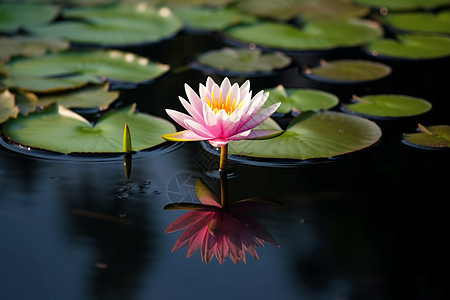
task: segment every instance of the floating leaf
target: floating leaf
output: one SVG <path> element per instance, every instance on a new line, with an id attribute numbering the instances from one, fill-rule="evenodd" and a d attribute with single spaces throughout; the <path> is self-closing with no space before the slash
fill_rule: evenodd
<path id="1" fill-rule="evenodd" d="M 58 8 L 56 6 L 46 5 L 20 4 L 4 4 L 0 3 L 0 32 L 11 32 L 16 31 L 21 28 L 25 28 L 28 29 L 48 22 L 55 18 L 59 12 Z"/>
<path id="2" fill-rule="evenodd" d="M 302 112 L 307 111 L 316 111 L 329 109 L 337 105 L 339 101 L 338 97 L 332 94 L 322 91 L 311 89 L 300 89 L 296 88 L 286 89 L 280 84 L 277 88 L 265 90 L 269 93 L 269 97 L 263 107 L 264 108 L 278 102 L 281 102 L 280 106 L 276 112 L 286 114 L 293 110 L 294 111 Z"/>
<path id="3" fill-rule="evenodd" d="M 2 123 L 12 117 L 16 118 L 19 112 L 19 108 L 15 105 L 15 99 L 14 94 L 10 93 L 9 90 L 5 90 L 1 91 L 0 89 L 0 123 Z"/>
<path id="4" fill-rule="evenodd" d="M 403 35 L 398 35 L 397 40 L 387 38 L 378 40 L 373 42 L 368 45 L 368 49 L 372 55 L 382 58 L 399 59 L 433 59 L 445 57 L 450 55 L 450 38 L 443 36 L 433 36 L 411 35 L 401 34 Z"/>
<path id="5" fill-rule="evenodd" d="M 424 113 L 431 109 L 432 105 L 426 100 L 413 97 L 401 95 L 367 95 L 369 96 L 360 97 L 354 96 L 353 100 L 357 103 L 344 105 L 343 110 L 371 117 L 380 118 L 391 118 L 412 116 Z"/>
<path id="6" fill-rule="evenodd" d="M 450 10 L 446 10 L 436 14 L 425 12 L 399 13 L 392 13 L 388 14 L 381 19 L 386 25 L 394 28 L 399 30 L 406 31 L 439 33 L 450 34 Z"/>
<path id="7" fill-rule="evenodd" d="M 29 57 L 34 56 L 42 56 L 49 52 L 58 52 L 63 51 L 68 49 L 70 45 L 69 42 L 59 39 L 48 37 L 15 36 L 17 37 L 4 37 L 0 38 L 0 59 L 8 57 L 17 56 L 21 55 Z"/>
<path id="8" fill-rule="evenodd" d="M 99 84 L 103 82 L 102 80 L 94 75 L 78 75 L 63 77 L 36 77 L 17 74 L 6 78 L 0 79 L 0 86 L 12 88 L 18 88 L 29 91 L 36 92 L 44 93 L 57 92 L 82 87 L 90 83 Z"/>
<path id="9" fill-rule="evenodd" d="M 338 20 L 361 17 L 369 13 L 369 9 L 366 7 L 361 7 L 344 0 L 294 0 L 290 1 L 282 0 L 249 0 L 238 2 L 236 7 L 249 14 L 252 14 L 259 17 L 269 18 L 283 21 L 287 21 L 298 16 L 305 20 Z"/>
<path id="10" fill-rule="evenodd" d="M 40 113 L 33 113 L 26 117 L 20 116 L 16 119 L 11 119 L 3 125 L 3 130 L 5 135 L 14 142 L 31 147 L 63 153 L 85 152 L 102 153 L 118 153 L 123 152 L 123 130 L 125 124 L 129 125 L 133 132 L 133 150 L 138 151 L 155 146 L 164 142 L 160 135 L 165 133 L 175 131 L 175 127 L 166 120 L 145 114 L 135 112 L 135 105 L 116 110 L 110 111 L 103 115 L 94 126 L 81 116 L 60 105 L 52 105 Z"/>
<path id="11" fill-rule="evenodd" d="M 30 113 L 35 111 L 38 101 L 38 97 L 33 93 L 20 90 L 16 90 L 15 93 L 15 100 L 16 104 L 18 107 L 21 115 L 27 115 Z"/>
<path id="12" fill-rule="evenodd" d="M 280 52 L 268 53 L 264 53 L 257 49 L 253 50 L 247 49 L 238 49 L 224 48 L 222 49 L 209 51 L 197 57 L 198 63 L 193 65 L 194 68 L 203 69 L 201 70 L 207 69 L 209 71 L 221 74 L 239 74 L 256 75 L 269 74 L 276 69 L 280 69 L 290 65 L 292 59 Z"/>
<path id="13" fill-rule="evenodd" d="M 218 31 L 223 30 L 229 26 L 241 23 L 247 23 L 254 22 L 255 18 L 243 13 L 236 9 L 232 8 L 228 8 L 190 7 L 183 7 L 175 10 L 175 14 L 181 18 L 185 24 L 185 27 L 190 30 L 199 31 Z"/>
<path id="14" fill-rule="evenodd" d="M 378 8 L 399 9 L 409 9 L 428 8 L 426 9 L 435 8 L 441 6 L 450 5 L 450 0 L 354 0 L 352 1 L 360 4 Z"/>
<path id="15" fill-rule="evenodd" d="M 352 152 L 363 149 L 372 145 L 380 139 L 381 135 L 381 130 L 375 123 L 366 119 L 341 113 L 328 111 L 326 112 L 309 112 L 303 113 L 293 120 L 284 133 L 280 136 L 272 139 L 259 141 L 233 141 L 229 143 L 229 153 L 235 155 L 265 158 L 284 159 L 294 159 L 301 160 L 317 158 L 327 158 Z M 279 127 L 274 121 L 263 123 L 264 128 L 279 129 Z"/>
<path id="16" fill-rule="evenodd" d="M 8 71 L 11 76 L 47 77 L 66 76 L 66 75 L 81 74 L 94 75 L 100 77 L 105 77 L 110 80 L 138 83 L 147 82 L 160 76 L 169 70 L 169 66 L 151 62 L 146 58 L 130 53 L 113 50 L 98 50 L 96 51 L 71 51 L 55 54 L 50 54 L 43 57 L 24 59 L 14 59 L 7 65 Z"/>
<path id="17" fill-rule="evenodd" d="M 175 35 L 182 27 L 182 22 L 167 8 L 163 8 L 156 10 L 150 7 L 142 6 L 133 7 L 128 6 L 96 7 L 88 7 L 68 9 L 63 12 L 65 16 L 71 18 L 78 18 L 87 20 L 86 23 L 70 21 L 57 22 L 48 26 L 31 29 L 33 32 L 41 35 L 57 37 L 66 39 L 72 42 L 94 44 L 121 46 L 128 46 L 134 44 L 157 42 Z"/>
<path id="18" fill-rule="evenodd" d="M 119 91 L 109 91 L 110 83 L 106 83 L 102 85 L 90 85 L 83 88 L 57 93 L 53 93 L 40 96 L 38 102 L 38 106 L 48 106 L 54 103 L 60 104 L 68 108 L 94 108 L 96 107 L 102 110 L 106 109 L 109 105 L 119 97 Z"/>
<path id="19" fill-rule="evenodd" d="M 361 45 L 372 41 L 378 38 L 382 35 L 382 29 L 377 23 L 366 20 L 344 20 L 346 21 L 324 22 L 308 22 L 301 28 L 292 25 L 272 22 L 265 22 L 252 25 L 239 25 L 226 30 L 228 37 L 242 43 L 253 43 L 259 46 L 285 50 L 303 51 L 308 50 L 327 50 L 339 47 L 352 47 Z"/>
<path id="20" fill-rule="evenodd" d="M 309 78 L 319 81 L 333 83 L 353 83 L 370 81 L 379 79 L 387 76 L 391 73 L 391 69 L 389 66 L 380 63 L 362 60 L 338 60 L 334 61 L 322 61 L 320 65 L 316 67 L 306 69 L 303 74 Z"/>
<path id="21" fill-rule="evenodd" d="M 446 125 L 424 126 L 419 124 L 420 133 L 407 133 L 403 134 L 403 142 L 409 145 L 419 147 L 439 149 L 444 148 L 450 148 L 450 126 Z"/>

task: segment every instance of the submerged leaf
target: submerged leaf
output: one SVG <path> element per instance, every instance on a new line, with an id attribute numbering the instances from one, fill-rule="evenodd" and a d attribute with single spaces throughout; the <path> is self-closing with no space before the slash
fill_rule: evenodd
<path id="1" fill-rule="evenodd" d="M 53 105 L 39 113 L 35 113 L 6 122 L 3 127 L 4 133 L 8 138 L 17 143 L 28 146 L 62 153 L 85 152 L 108 153 L 119 153 L 123 151 L 123 130 L 125 123 L 133 128 L 133 150 L 138 151 L 155 146 L 164 142 L 160 135 L 166 132 L 174 131 L 175 127 L 169 122 L 163 119 L 141 113 L 135 112 L 135 105 L 107 112 L 98 121 L 95 126 L 81 116 L 60 105 Z"/>
<path id="2" fill-rule="evenodd" d="M 403 142 L 409 145 L 418 147 L 431 148 L 437 148 L 437 149 L 450 147 L 450 126 L 446 125 L 424 126 L 419 124 L 420 133 L 403 133 Z"/>

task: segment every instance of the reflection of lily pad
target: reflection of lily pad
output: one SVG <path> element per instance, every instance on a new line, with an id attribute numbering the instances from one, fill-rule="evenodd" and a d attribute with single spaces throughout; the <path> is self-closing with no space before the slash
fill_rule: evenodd
<path id="1" fill-rule="evenodd" d="M 9 119 L 11 117 L 17 117 L 18 113 L 19 113 L 19 109 L 15 104 L 14 94 L 10 93 L 9 90 L 5 90 L 1 91 L 0 89 L 0 123 L 2 123 Z"/>
<path id="2" fill-rule="evenodd" d="M 169 70 L 169 65 L 158 64 L 151 62 L 146 58 L 130 53 L 122 52 L 114 50 L 110 51 L 99 51 L 70 51 L 57 54 L 51 54 L 43 57 L 24 59 L 17 59 L 8 64 L 8 72 L 13 76 L 25 76 L 44 77 L 81 74 L 93 75 L 106 78 L 112 80 L 136 83 L 147 82 L 160 76 Z"/>
<path id="3" fill-rule="evenodd" d="M 351 2 L 343 0 L 295 0 L 291 1 L 281 0 L 248 0 L 237 3 L 237 7 L 247 13 L 255 15 L 259 17 L 264 17 L 284 21 L 292 19 L 298 16 L 306 20 L 339 20 L 357 17 L 361 17 L 367 14 L 370 10 L 366 7 L 361 7 L 356 5 Z"/>
<path id="4" fill-rule="evenodd" d="M 234 73 L 251 75 L 253 73 L 261 74 L 262 73 L 270 73 L 275 69 L 280 69 L 286 67 L 291 63 L 291 59 L 282 53 L 281 52 L 269 53 L 264 53 L 257 49 L 253 50 L 247 49 L 240 49 L 222 48 L 224 49 L 210 51 L 201 55 L 197 59 L 199 64 L 194 64 L 194 68 L 205 69 L 212 72 L 224 74 Z"/>
<path id="5" fill-rule="evenodd" d="M 382 35 L 382 29 L 377 23 L 366 20 L 344 20 L 346 21 L 324 22 L 308 22 L 301 28 L 292 25 L 272 22 L 265 22 L 252 25 L 244 25 L 236 26 L 226 30 L 228 37 L 241 43 L 253 43 L 259 46 L 277 49 L 298 51 L 315 50 L 327 50 L 339 47 L 352 47 L 361 45 L 372 41 L 378 38 Z"/>
<path id="6" fill-rule="evenodd" d="M 403 142 L 409 145 L 419 147 L 436 149 L 449 148 L 450 146 L 450 126 L 446 125 L 424 126 L 419 124 L 420 133 L 415 133 L 403 134 Z"/>
<path id="7" fill-rule="evenodd" d="M 360 114 L 371 117 L 380 118 L 391 118 L 412 116 L 424 113 L 430 110 L 432 106 L 428 101 L 413 97 L 401 95 L 368 95 L 370 96 L 358 97 L 354 96 L 353 99 L 357 103 L 345 105 L 343 109 L 350 112 Z"/>
<path id="8" fill-rule="evenodd" d="M 368 45 L 368 49 L 372 55 L 382 58 L 401 59 L 433 59 L 445 57 L 450 55 L 450 38 L 443 36 L 433 36 L 411 35 L 401 34 L 403 35 L 398 35 L 398 41 L 396 40 L 387 38 L 378 40 L 373 42 Z"/>
<path id="9" fill-rule="evenodd" d="M 41 56 L 49 52 L 59 52 L 68 49 L 70 45 L 67 41 L 63 41 L 63 40 L 47 37 L 15 36 L 17 37 L 4 37 L 0 38 L 0 58 L 22 55 L 25 56 Z"/>
<path id="10" fill-rule="evenodd" d="M 296 88 L 286 89 L 280 84 L 277 88 L 265 90 L 270 93 L 268 98 L 263 108 L 278 102 L 282 102 L 276 112 L 285 114 L 290 112 L 292 110 L 300 112 L 309 111 L 309 110 L 316 111 L 329 109 L 338 104 L 339 100 L 335 95 L 322 91 L 310 89 L 302 89 Z"/>
<path id="11" fill-rule="evenodd" d="M 101 85 L 92 85 L 79 89 L 58 93 L 54 93 L 40 96 L 38 102 L 38 106 L 49 106 L 50 104 L 57 103 L 65 107 L 70 108 L 92 108 L 97 107 L 102 110 L 102 109 L 106 109 L 109 105 L 119 97 L 119 91 L 109 91 L 109 83 Z"/>
<path id="12" fill-rule="evenodd" d="M 425 12 L 401 13 L 391 13 L 383 17 L 383 21 L 386 25 L 403 31 L 426 32 L 442 33 L 446 34 L 450 34 L 450 10 L 446 10 L 436 14 Z"/>
<path id="13" fill-rule="evenodd" d="M 62 153 L 85 152 L 108 153 L 117 153 L 123 151 L 123 133 L 125 124 L 128 124 L 131 131 L 133 150 L 138 151 L 155 146 L 164 142 L 160 135 L 174 131 L 175 127 L 169 122 L 163 119 L 140 113 L 135 112 L 135 105 L 108 112 L 99 119 L 94 127 L 86 119 L 62 106 L 53 105 L 40 113 L 33 113 L 26 117 L 20 116 L 16 119 L 11 119 L 5 123 L 3 129 L 6 136 L 15 142 L 23 145 Z"/>
<path id="14" fill-rule="evenodd" d="M 12 32 L 17 30 L 20 28 L 24 28 L 28 29 L 48 22 L 55 18 L 59 11 L 56 6 L 44 5 L 20 4 L 0 4 L 0 32 Z"/>
<path id="15" fill-rule="evenodd" d="M 88 23 L 84 23 L 72 21 L 57 22 L 49 26 L 32 29 L 33 32 L 42 35 L 63 38 L 73 42 L 82 43 L 108 45 L 125 45 L 156 42 L 174 35 L 182 28 L 182 22 L 167 8 L 157 10 L 149 8 L 144 8 L 124 6 L 115 6 L 111 7 L 90 7 L 69 9 L 64 11 L 65 16 L 71 18 L 80 18 L 88 21 Z"/>
<path id="16" fill-rule="evenodd" d="M 239 11 L 233 8 L 219 8 L 197 7 L 183 7 L 175 10 L 176 15 L 182 19 L 187 29 L 198 31 L 219 31 L 236 24 L 241 23 L 247 23 L 255 21 L 254 18 Z"/>
<path id="17" fill-rule="evenodd" d="M 381 130 L 375 123 L 366 119 L 341 113 L 326 111 L 328 112 L 307 112 L 300 115 L 295 119 L 291 123 L 282 135 L 272 139 L 259 141 L 233 141 L 229 143 L 229 153 L 235 155 L 265 158 L 284 159 L 295 159 L 302 160 L 316 158 L 326 158 L 353 152 L 370 146 L 377 142 L 381 136 Z M 273 123 L 269 124 L 263 124 L 266 128 L 279 129 L 278 125 Z"/>
<path id="18" fill-rule="evenodd" d="M 389 9 L 408 9 L 427 8 L 429 9 L 450 4 L 450 0 L 352 0 L 355 2 L 360 4 L 369 6 L 379 8 L 385 7 Z"/>
<path id="19" fill-rule="evenodd" d="M 337 60 L 327 62 L 323 61 L 320 66 L 306 69 L 303 73 L 306 76 L 312 79 L 319 81 L 335 83 L 355 83 L 376 80 L 387 76 L 391 73 L 391 69 L 389 66 L 380 63 L 362 60 Z"/>

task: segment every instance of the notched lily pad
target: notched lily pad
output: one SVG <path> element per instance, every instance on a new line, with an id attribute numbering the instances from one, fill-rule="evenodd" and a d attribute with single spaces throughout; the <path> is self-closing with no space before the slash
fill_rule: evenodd
<path id="1" fill-rule="evenodd" d="M 226 30 L 227 38 L 240 43 L 245 44 L 253 43 L 257 46 L 288 51 L 310 51 L 329 50 L 340 47 L 356 47 L 378 39 L 382 35 L 383 31 L 379 25 L 373 21 L 352 19 L 353 20 L 331 21 L 317 21 L 305 23 L 302 28 L 292 25 L 273 22 L 263 22 L 250 25 L 241 25 L 232 27 Z"/>
<path id="2" fill-rule="evenodd" d="M 138 151 L 156 146 L 164 142 L 160 135 L 177 130 L 172 124 L 164 119 L 136 112 L 134 105 L 108 112 L 101 117 L 94 126 L 81 116 L 60 105 L 52 105 L 42 112 L 30 114 L 26 117 L 20 116 L 16 119 L 11 119 L 3 125 L 3 132 L 8 138 L 16 143 L 27 146 L 66 154 L 71 153 L 118 153 L 123 152 L 123 132 L 125 124 L 129 126 L 132 138 L 133 151 Z"/>
<path id="3" fill-rule="evenodd" d="M 13 32 L 18 30 L 22 28 L 29 29 L 42 24 L 49 22 L 55 18 L 59 12 L 59 9 L 55 6 L 49 5 L 27 4 L 5 4 L 0 3 L 0 32 Z"/>
<path id="4" fill-rule="evenodd" d="M 229 153 L 235 155 L 262 158 L 304 160 L 318 158 L 328 158 L 360 150 L 369 147 L 379 140 L 381 136 L 381 130 L 375 123 L 366 119 L 342 113 L 333 112 L 329 111 L 325 112 L 314 112 L 310 111 L 299 115 L 298 117 L 294 119 L 283 134 L 273 139 L 258 141 L 233 141 L 229 143 Z M 278 129 L 280 128 L 275 122 L 271 121 L 270 123 L 264 122 L 262 128 Z"/>
<path id="5" fill-rule="evenodd" d="M 333 107 L 339 103 L 338 97 L 330 93 L 318 90 L 294 88 L 285 89 L 281 84 L 275 88 L 264 90 L 269 93 L 269 97 L 263 107 L 264 108 L 278 102 L 282 102 L 276 112 L 282 114 L 286 114 L 292 111 L 298 112 L 326 110 Z"/>
<path id="6" fill-rule="evenodd" d="M 209 51 L 201 55 L 197 58 L 197 62 L 192 65 L 194 68 L 215 73 L 222 74 L 227 76 L 240 75 L 245 75 L 249 76 L 256 75 L 271 75 L 275 70 L 287 67 L 292 61 L 292 59 L 280 52 L 270 53 L 264 53 L 258 49 L 253 50 L 247 49 L 240 49 L 224 48 L 222 49 Z"/>
<path id="7" fill-rule="evenodd" d="M 396 13 L 390 13 L 385 16 L 381 19 L 384 24 L 397 30 L 409 32 L 434 33 L 450 34 L 450 10 L 446 10 L 436 14 L 425 12 Z"/>
<path id="8" fill-rule="evenodd" d="M 79 51 L 74 50 L 55 54 L 50 54 L 43 57 L 24 59 L 15 59 L 7 64 L 7 71 L 13 77 L 18 77 L 22 76 L 43 78 L 48 77 L 56 77 L 71 76 L 75 74 L 96 76 L 101 78 L 105 78 L 110 81 L 128 82 L 133 84 L 148 82 L 155 79 L 168 71 L 170 67 L 166 65 L 152 62 L 145 58 L 132 53 L 113 50 Z"/>
<path id="9" fill-rule="evenodd" d="M 15 104 L 15 96 L 8 90 L 1 90 L 0 88 L 0 123 L 4 122 L 10 118 L 16 118 L 19 113 L 19 109 Z"/>
<path id="10" fill-rule="evenodd" d="M 362 115 L 372 118 L 390 118 L 407 117 L 422 114 L 430 110 L 432 107 L 431 103 L 423 99 L 402 95 L 385 95 L 368 95 L 363 97 L 353 96 L 353 101 L 356 103 L 345 105 L 341 108 L 345 111 Z"/>
<path id="11" fill-rule="evenodd" d="M 70 47 L 70 43 L 66 41 L 59 39 L 48 37 L 19 36 L 13 37 L 0 37 L 0 60 L 10 57 L 17 56 L 28 56 L 26 57 L 42 56 L 49 52 L 60 52 L 66 50 Z"/>
<path id="12" fill-rule="evenodd" d="M 305 69 L 302 74 L 307 77 L 322 82 L 348 84 L 371 81 L 383 78 L 387 76 L 391 73 L 391 68 L 385 64 L 363 60 L 346 60 L 326 61 L 322 60 L 320 66 Z"/>
<path id="13" fill-rule="evenodd" d="M 403 60 L 407 59 L 411 60 L 430 59 L 436 59 L 450 56 L 450 38 L 445 36 L 432 36 L 405 34 L 397 35 L 397 39 L 392 39 L 388 38 L 380 39 L 371 43 L 367 46 L 368 52 L 374 56 L 381 58 Z"/>
<path id="14" fill-rule="evenodd" d="M 419 129 L 420 133 L 403 133 L 403 142 L 408 145 L 421 148 L 432 149 L 441 149 L 450 147 L 450 126 L 446 125 L 425 126 L 418 124 Z"/>

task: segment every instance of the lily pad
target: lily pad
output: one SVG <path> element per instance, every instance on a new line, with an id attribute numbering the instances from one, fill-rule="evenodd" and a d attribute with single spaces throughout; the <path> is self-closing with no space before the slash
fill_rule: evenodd
<path id="1" fill-rule="evenodd" d="M 54 103 L 60 104 L 68 108 L 94 108 L 96 107 L 101 110 L 105 109 L 120 96 L 118 91 L 109 91 L 109 82 L 102 85 L 90 85 L 83 88 L 69 91 L 44 95 L 40 96 L 37 104 L 40 106 L 48 106 Z"/>
<path id="2" fill-rule="evenodd" d="M 369 147 L 379 140 L 381 136 L 381 130 L 375 123 L 366 119 L 342 113 L 328 111 L 324 112 L 310 112 L 312 111 L 301 114 L 293 120 L 286 130 L 284 134 L 272 139 L 259 141 L 233 141 L 229 143 L 229 153 L 234 155 L 263 158 L 304 160 L 318 158 L 328 158 L 360 150 Z M 278 125 L 272 121 L 272 123 L 264 123 L 264 127 L 275 129 L 279 129 Z"/>
<path id="3" fill-rule="evenodd" d="M 450 55 L 450 38 L 443 36 L 431 36 L 402 34 L 397 36 L 397 40 L 387 38 L 378 40 L 373 42 L 368 45 L 368 51 L 374 56 L 391 59 L 410 59 L 414 60 L 423 59 L 434 59 L 446 57 Z"/>
<path id="4" fill-rule="evenodd" d="M 250 23 L 255 21 L 255 18 L 243 13 L 236 9 L 223 7 L 221 8 L 197 7 L 183 7 L 175 10 L 175 14 L 181 18 L 185 25 L 186 29 L 194 31 L 218 31 L 223 30 L 229 26 L 241 23 Z"/>
<path id="5" fill-rule="evenodd" d="M 390 13 L 383 17 L 382 20 L 387 26 L 403 31 L 407 31 L 427 33 L 437 33 L 450 34 L 450 10 L 446 10 L 436 14 L 425 12 L 399 13 Z"/>
<path id="6" fill-rule="evenodd" d="M 450 148 L 450 126 L 446 125 L 424 126 L 419 124 L 420 133 L 407 133 L 403 134 L 403 142 L 408 145 L 423 148 L 439 149 L 446 148 Z"/>
<path id="7" fill-rule="evenodd" d="M 0 59 L 9 57 L 18 56 L 20 55 L 29 57 L 38 56 L 42 56 L 49 52 L 60 52 L 68 49 L 70 46 L 69 42 L 59 39 L 47 37 L 18 36 L 17 36 L 13 37 L 4 37 L 0 38 Z"/>
<path id="8" fill-rule="evenodd" d="M 136 83 L 141 83 L 150 81 L 160 76 L 169 70 L 170 66 L 151 62 L 146 58 L 130 53 L 113 50 L 98 50 L 96 51 L 71 51 L 55 54 L 50 54 L 43 57 L 24 59 L 16 59 L 7 64 L 9 74 L 13 76 L 46 77 L 53 77 L 77 74 L 94 75 L 100 77 L 104 77 L 109 80 Z"/>
<path id="9" fill-rule="evenodd" d="M 59 10 L 56 6 L 46 5 L 22 4 L 4 4 L 0 3 L 0 32 L 13 32 L 18 30 L 21 28 L 28 29 L 49 22 L 55 18 L 59 12 Z"/>
<path id="10" fill-rule="evenodd" d="M 16 90 L 15 93 L 15 101 L 21 115 L 27 115 L 30 113 L 35 111 L 38 102 L 38 98 L 35 93 L 28 92 L 21 90 Z"/>
<path id="11" fill-rule="evenodd" d="M 161 8 L 159 11 L 149 7 L 141 6 L 132 7 L 126 6 L 114 6 L 112 7 L 88 7 L 69 9 L 64 11 L 64 16 L 71 18 L 79 18 L 86 21 L 86 23 L 73 21 L 68 21 L 56 22 L 48 26 L 33 28 L 32 32 L 45 36 L 49 36 L 67 39 L 72 42 L 90 44 L 96 44 L 112 46 L 127 46 L 140 44 L 157 42 L 174 36 L 182 27 L 182 22 L 167 8 Z"/>
<path id="12" fill-rule="evenodd" d="M 0 86 L 11 88 L 18 88 L 29 91 L 43 93 L 58 92 L 60 91 L 78 88 L 86 85 L 90 83 L 99 84 L 103 82 L 101 78 L 99 78 L 94 75 L 78 75 L 63 77 L 41 77 L 22 75 L 19 74 L 0 79 Z"/>
<path id="13" fill-rule="evenodd" d="M 431 103 L 425 100 L 409 96 L 399 95 L 370 95 L 362 97 L 353 96 L 353 100 L 357 103 L 344 105 L 343 110 L 374 118 L 393 118 L 413 116 L 425 113 L 431 109 L 432 107 Z"/>
<path id="14" fill-rule="evenodd" d="M 240 49 L 224 48 L 222 49 L 209 51 L 201 55 L 197 58 L 198 63 L 192 65 L 195 68 L 205 70 L 212 72 L 226 75 L 235 74 L 245 74 L 249 76 L 254 75 L 262 75 L 271 74 L 274 70 L 286 67 L 292 62 L 292 59 L 280 52 L 268 53 L 264 53 L 258 49 L 253 50 L 247 49 Z"/>
<path id="15" fill-rule="evenodd" d="M 14 94 L 12 94 L 9 90 L 5 90 L 1 91 L 0 89 L 0 123 L 2 123 L 12 117 L 16 118 L 19 112 L 19 108 L 15 105 L 15 99 Z"/>
<path id="16" fill-rule="evenodd" d="M 143 150 L 163 143 L 162 134 L 174 131 L 175 127 L 169 122 L 163 119 L 141 113 L 135 112 L 135 105 L 116 110 L 109 111 L 100 118 L 95 126 L 81 116 L 60 105 L 53 105 L 39 113 L 33 113 L 26 117 L 20 116 L 16 119 L 11 119 L 3 125 L 4 134 L 13 141 L 22 145 L 62 153 L 116 153 L 123 152 L 123 133 L 125 124 L 128 124 L 132 138 L 133 151 Z"/>
<path id="17" fill-rule="evenodd" d="M 304 20 L 339 20 L 360 17 L 364 16 L 369 13 L 369 8 L 355 5 L 351 2 L 343 0 L 294 0 L 290 1 L 282 0 L 248 0 L 238 2 L 236 7 L 249 14 L 252 14 L 259 17 L 270 18 L 276 20 L 287 21 L 296 17 L 299 16 Z"/>
<path id="18" fill-rule="evenodd" d="M 366 20 L 356 20 L 352 20 L 321 22 L 316 21 L 307 23 L 301 28 L 293 25 L 271 22 L 264 22 L 251 25 L 241 25 L 230 28 L 225 31 L 229 38 L 238 42 L 246 44 L 253 43 L 258 46 L 284 50 L 299 51 L 307 51 L 328 50 L 340 47 L 352 47 L 359 46 L 377 39 L 382 36 L 382 29 L 377 23 Z"/>
<path id="19" fill-rule="evenodd" d="M 269 97 L 263 107 L 264 108 L 278 102 L 282 102 L 276 112 L 284 114 L 294 111 L 299 112 L 324 110 L 332 108 L 339 103 L 338 97 L 330 93 L 312 89 L 306 89 L 294 88 L 286 89 L 281 84 L 275 88 L 266 90 L 264 91 L 269 92 Z"/>
<path id="20" fill-rule="evenodd" d="M 307 77 L 319 81 L 331 83 L 352 83 L 365 82 L 380 79 L 387 76 L 391 73 L 391 68 L 385 64 L 362 60 L 338 60 L 334 61 L 321 61 L 320 66 L 304 69 L 303 74 Z"/>
<path id="21" fill-rule="evenodd" d="M 450 0 L 352 0 L 359 4 L 366 5 L 372 7 L 380 8 L 384 7 L 390 9 L 414 9 L 425 8 L 429 9 L 438 7 L 448 5 L 450 4 Z"/>

